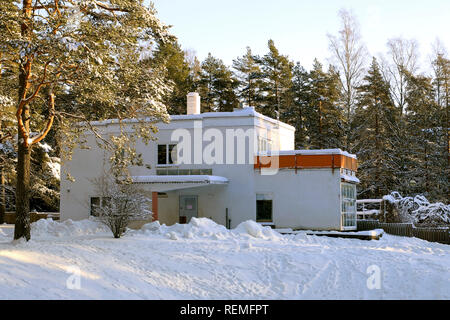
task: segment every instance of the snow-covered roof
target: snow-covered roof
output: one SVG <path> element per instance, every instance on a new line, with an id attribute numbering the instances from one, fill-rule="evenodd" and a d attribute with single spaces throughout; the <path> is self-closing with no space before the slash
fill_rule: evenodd
<path id="1" fill-rule="evenodd" d="M 343 155 L 352 158 L 357 159 L 356 155 L 352 154 L 349 153 L 340 149 L 321 149 L 319 150 L 282 150 L 277 153 L 280 155 L 330 155 L 334 154 Z"/>
<path id="2" fill-rule="evenodd" d="M 162 184 L 160 183 L 169 184 L 183 184 L 187 183 L 194 184 L 226 184 L 230 181 L 227 178 L 218 176 L 196 175 L 153 175 L 149 176 L 135 176 L 131 178 L 134 183 L 151 184 Z"/>
<path id="3" fill-rule="evenodd" d="M 294 127 L 278 120 L 271 118 L 256 112 L 254 108 L 250 107 L 243 108 L 237 108 L 232 112 L 209 112 L 197 114 L 193 114 L 173 115 L 170 116 L 170 121 L 198 120 L 201 120 L 209 118 L 219 118 L 242 117 L 253 117 L 261 119 L 272 123 L 277 124 L 290 129 L 295 130 Z M 112 124 L 117 124 L 119 121 L 116 119 L 109 119 L 107 120 L 99 121 L 95 121 L 91 122 L 91 125 L 96 126 L 102 126 Z M 139 120 L 133 119 L 126 119 L 121 122 L 126 123 L 134 123 Z M 148 121 L 153 121 L 153 119 L 148 119 Z"/>
<path id="4" fill-rule="evenodd" d="M 358 198 L 357 203 L 380 203 L 384 200 L 382 199 L 359 199 Z"/>
<path id="5" fill-rule="evenodd" d="M 356 183 L 360 183 L 360 181 L 357 177 L 349 175 L 343 174 L 341 174 L 341 179 L 342 179 L 348 182 Z"/>

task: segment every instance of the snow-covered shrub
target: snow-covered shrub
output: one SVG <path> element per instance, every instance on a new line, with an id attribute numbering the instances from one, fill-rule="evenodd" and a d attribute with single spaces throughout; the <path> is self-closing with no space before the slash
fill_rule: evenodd
<path id="1" fill-rule="evenodd" d="M 393 205 L 397 211 L 402 221 L 400 222 L 410 222 L 415 224 L 428 225 L 437 225 L 450 224 L 450 205 L 446 205 L 442 203 L 431 203 L 422 195 L 418 195 L 414 197 L 403 197 L 397 192 L 392 192 L 391 194 L 383 197 L 383 200 Z"/>
<path id="2" fill-rule="evenodd" d="M 144 194 L 145 193 L 138 189 L 136 185 L 124 183 L 116 183 L 109 178 L 101 178 L 95 182 L 97 187 L 101 190 L 102 199 L 101 204 L 94 207 L 99 220 L 109 227 L 115 238 L 120 238 L 123 233 L 125 232 L 127 227 L 132 220 L 140 219 L 145 220 L 150 219 L 152 215 L 149 204 L 152 200 Z"/>

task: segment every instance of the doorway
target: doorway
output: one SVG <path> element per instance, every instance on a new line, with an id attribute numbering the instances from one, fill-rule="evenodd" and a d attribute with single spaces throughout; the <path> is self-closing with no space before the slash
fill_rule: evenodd
<path id="1" fill-rule="evenodd" d="M 180 224 L 189 223 L 192 217 L 198 217 L 198 196 L 192 196 L 180 195 L 179 210 Z"/>

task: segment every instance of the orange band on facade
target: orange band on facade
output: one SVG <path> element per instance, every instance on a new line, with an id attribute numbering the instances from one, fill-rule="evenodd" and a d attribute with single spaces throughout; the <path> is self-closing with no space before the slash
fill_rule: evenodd
<path id="1" fill-rule="evenodd" d="M 153 221 L 157 221 L 158 219 L 158 192 L 152 192 L 152 205 Z"/>
<path id="2" fill-rule="evenodd" d="M 274 166 L 280 168 L 297 169 L 320 168 L 343 168 L 357 172 L 357 159 L 342 155 L 330 154 L 332 155 L 291 155 L 267 156 L 257 156 L 255 161 L 254 168 L 273 168 Z M 278 167 L 276 164 L 278 161 Z"/>

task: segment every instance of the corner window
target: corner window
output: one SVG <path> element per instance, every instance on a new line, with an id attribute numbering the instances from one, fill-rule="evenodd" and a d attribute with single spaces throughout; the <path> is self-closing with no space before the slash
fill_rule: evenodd
<path id="1" fill-rule="evenodd" d="M 259 222 L 273 222 L 273 203 L 272 199 L 270 195 L 261 194 L 257 194 L 256 199 L 256 221 Z"/>
<path id="2" fill-rule="evenodd" d="M 341 186 L 341 204 L 342 226 L 344 229 L 349 228 L 356 228 L 356 186 L 352 184 L 342 183 Z"/>
<path id="3" fill-rule="evenodd" d="M 158 146 L 158 165 L 167 165 L 176 164 L 177 158 L 176 160 L 177 154 L 176 144 L 161 144 L 159 145 Z"/>

